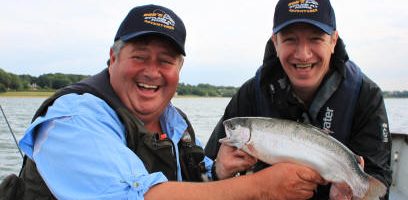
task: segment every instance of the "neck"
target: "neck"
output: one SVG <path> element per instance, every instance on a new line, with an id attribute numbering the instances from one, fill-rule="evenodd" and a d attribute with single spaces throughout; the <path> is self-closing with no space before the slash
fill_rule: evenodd
<path id="1" fill-rule="evenodd" d="M 155 121 L 147 122 L 143 122 L 145 123 L 144 126 L 149 132 L 156 133 L 162 133 L 161 124 L 160 126 L 160 121 L 158 120 L 153 120 Z"/>
<path id="2" fill-rule="evenodd" d="M 310 104 L 313 98 L 316 91 L 316 89 L 309 89 L 301 88 L 303 89 L 294 88 L 294 92 L 306 105 L 307 107 Z"/>

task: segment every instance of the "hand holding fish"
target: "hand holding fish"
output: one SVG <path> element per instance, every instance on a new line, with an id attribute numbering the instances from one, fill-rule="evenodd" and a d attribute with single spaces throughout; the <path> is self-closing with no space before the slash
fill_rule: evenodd
<path id="1" fill-rule="evenodd" d="M 219 179 L 223 179 L 232 177 L 241 171 L 245 171 L 254 165 L 257 161 L 257 159 L 251 156 L 245 152 L 240 150 L 235 147 L 230 146 L 223 144 L 222 144 L 218 153 L 217 158 L 215 163 L 216 167 L 215 168 L 218 178 Z"/>
<path id="2" fill-rule="evenodd" d="M 325 183 L 324 179 L 315 171 L 307 167 L 301 165 L 290 163 L 277 163 L 272 166 L 258 172 L 255 174 L 262 173 L 271 173 L 267 176 L 271 177 L 269 182 L 274 185 L 274 189 L 269 191 L 273 191 L 273 199 L 308 199 L 312 197 L 317 186 Z"/>

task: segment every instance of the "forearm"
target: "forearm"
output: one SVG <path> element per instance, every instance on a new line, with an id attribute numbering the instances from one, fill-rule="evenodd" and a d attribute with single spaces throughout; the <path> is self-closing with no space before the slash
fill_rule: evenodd
<path id="1" fill-rule="evenodd" d="M 232 178 L 218 181 L 203 183 L 169 182 L 158 184 L 150 188 L 144 196 L 147 200 L 163 199 L 164 196 L 166 199 L 183 200 L 191 200 L 189 199 L 205 200 L 209 199 L 216 200 L 246 200 L 254 199 L 258 200 L 267 199 L 308 199 L 313 196 L 313 192 L 316 188 L 318 183 L 323 185 L 324 181 L 318 173 L 306 167 L 289 163 L 279 163 L 272 166 L 252 174 Z"/>
<path id="2" fill-rule="evenodd" d="M 149 190 L 145 195 L 145 199 L 148 200 L 163 199 L 164 196 L 169 200 L 182 200 L 184 199 L 189 200 L 193 199 L 200 200 L 206 200 L 210 199 L 215 200 L 219 199 L 221 200 L 260 199 L 264 196 L 259 188 L 261 188 L 261 185 L 253 175 L 246 175 L 225 180 L 203 183 L 181 182 L 168 182 L 156 185 Z"/>

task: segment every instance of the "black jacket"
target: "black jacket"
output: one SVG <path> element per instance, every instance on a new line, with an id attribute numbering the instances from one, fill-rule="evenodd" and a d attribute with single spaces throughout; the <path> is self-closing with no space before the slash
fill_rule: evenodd
<path id="1" fill-rule="evenodd" d="M 221 122 L 232 117 L 255 116 L 269 116 L 283 118 L 312 124 L 321 128 L 321 124 L 317 123 L 313 117 L 310 117 L 312 112 L 311 108 L 306 106 L 295 97 L 289 86 L 281 87 L 278 85 L 285 85 L 288 79 L 282 68 L 271 40 L 269 40 L 266 47 L 263 65 L 260 69 L 260 85 L 257 86 L 257 78 L 254 77 L 244 83 L 228 104 L 224 114 L 215 128 L 206 146 L 205 151 L 207 156 L 214 159 L 216 157 L 220 144 L 218 140 L 226 136 Z M 343 119 L 350 122 L 350 132 L 347 139 L 342 142 L 356 154 L 364 157 L 365 163 L 365 171 L 380 180 L 388 187 L 390 186 L 392 177 L 390 168 L 391 150 L 391 137 L 389 132 L 387 116 L 381 89 L 374 82 L 364 75 L 363 75 L 360 89 L 356 101 L 354 111 L 349 119 Z M 341 80 L 345 80 L 345 63 L 349 61 L 343 42 L 339 39 L 331 59 L 330 69 L 314 98 L 311 105 L 315 102 L 326 101 L 325 97 L 320 95 L 330 83 L 329 79 L 335 73 L 340 74 Z M 259 110 L 259 100 L 257 100 L 257 92 L 265 94 L 264 97 L 269 105 L 261 107 L 267 110 L 274 110 L 278 113 L 269 113 Z M 313 199 L 328 199 L 328 187 L 321 187 Z M 258 170 L 268 166 L 259 162 L 255 168 Z M 338 88 L 334 88 L 334 95 L 343 95 L 338 92 Z M 339 105 L 346 109 L 349 105 Z"/>

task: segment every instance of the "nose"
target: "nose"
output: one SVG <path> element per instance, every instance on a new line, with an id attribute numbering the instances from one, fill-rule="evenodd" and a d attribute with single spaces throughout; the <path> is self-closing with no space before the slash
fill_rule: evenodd
<path id="1" fill-rule="evenodd" d="M 144 68 L 144 75 L 147 77 L 151 78 L 155 78 L 160 77 L 160 72 L 159 67 L 157 62 L 153 61 L 148 61 L 150 62 L 147 62 Z"/>
<path id="2" fill-rule="evenodd" d="M 303 41 L 299 41 L 296 47 L 296 49 L 295 58 L 303 62 L 306 62 L 312 57 L 313 53 L 312 53 L 310 44 L 307 43 L 309 42 Z"/>

